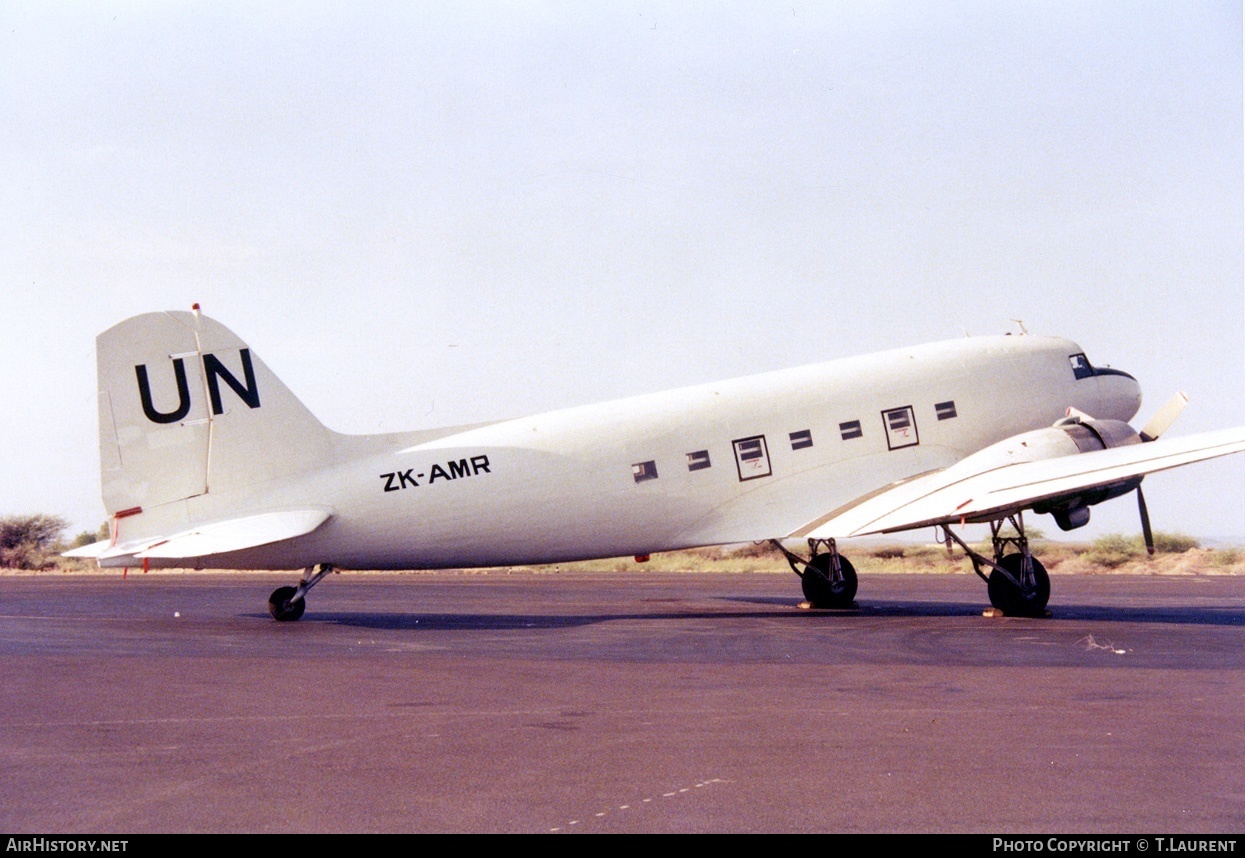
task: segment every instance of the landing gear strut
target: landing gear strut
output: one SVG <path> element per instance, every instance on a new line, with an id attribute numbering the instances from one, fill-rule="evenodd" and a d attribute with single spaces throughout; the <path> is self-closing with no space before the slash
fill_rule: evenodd
<path id="1" fill-rule="evenodd" d="M 804 596 L 811 606 L 817 608 L 846 608 L 852 606 L 858 585 L 856 573 L 852 564 L 838 553 L 835 540 L 808 539 L 810 556 L 808 561 L 790 552 L 777 540 L 769 540 L 786 558 L 793 571 L 800 577 Z M 826 551 L 818 553 L 818 547 L 825 545 Z"/>
<path id="2" fill-rule="evenodd" d="M 1024 530 L 1022 514 L 1018 512 L 1003 519 L 990 522 L 993 559 L 987 558 L 973 549 L 951 531 L 950 526 L 943 526 L 947 538 L 958 543 L 972 561 L 975 571 L 986 583 L 991 604 L 1007 616 L 1045 617 L 1050 591 L 1050 581 L 1044 566 L 1032 556 Z M 1004 522 L 1010 522 L 1017 535 L 1000 535 Z M 988 577 L 982 570 L 983 565 L 991 568 Z"/>
<path id="3" fill-rule="evenodd" d="M 290 622 L 298 620 L 303 615 L 306 605 L 305 594 L 326 575 L 335 570 L 330 564 L 316 564 L 318 565 L 306 568 L 297 587 L 281 587 L 272 592 L 268 602 L 268 608 L 271 615 L 277 621 Z"/>

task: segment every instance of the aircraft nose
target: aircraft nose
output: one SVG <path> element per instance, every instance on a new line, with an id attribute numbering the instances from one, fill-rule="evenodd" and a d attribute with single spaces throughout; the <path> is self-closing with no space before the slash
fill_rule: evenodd
<path id="1" fill-rule="evenodd" d="M 1086 410 L 1094 416 L 1127 422 L 1135 416 L 1142 406 L 1142 388 L 1134 377 L 1126 372 L 1106 366 L 1094 366 L 1092 370 L 1093 380 L 1092 405 Z"/>
<path id="2" fill-rule="evenodd" d="M 1128 422 L 1140 411 L 1142 400 L 1142 389 L 1135 377 L 1125 371 L 1112 369 L 1107 371 L 1098 370 L 1099 381 L 1104 403 L 1104 416 L 1109 413 L 1110 418 Z"/>

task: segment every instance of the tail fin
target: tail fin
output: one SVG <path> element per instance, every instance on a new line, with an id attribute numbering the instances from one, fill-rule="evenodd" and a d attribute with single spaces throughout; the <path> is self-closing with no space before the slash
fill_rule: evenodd
<path id="1" fill-rule="evenodd" d="M 147 314 L 133 317 L 100 334 L 97 340 L 101 471 L 104 505 L 112 517 L 194 497 L 246 488 L 323 463 L 330 449 L 332 435 L 233 332 L 196 311 Z"/>

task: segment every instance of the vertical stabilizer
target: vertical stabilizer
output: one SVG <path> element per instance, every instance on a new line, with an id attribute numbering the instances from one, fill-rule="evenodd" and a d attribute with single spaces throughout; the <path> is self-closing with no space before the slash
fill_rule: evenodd
<path id="1" fill-rule="evenodd" d="M 97 337 L 101 466 L 104 504 L 110 514 L 254 486 L 323 464 L 330 448 L 329 433 L 236 334 L 199 313 L 166 312 L 134 316 Z"/>

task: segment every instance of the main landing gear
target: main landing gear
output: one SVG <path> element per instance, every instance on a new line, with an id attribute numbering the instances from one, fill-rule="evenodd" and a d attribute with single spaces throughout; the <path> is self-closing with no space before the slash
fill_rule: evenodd
<path id="1" fill-rule="evenodd" d="M 1045 616 L 1050 593 L 1050 581 L 1044 566 L 1031 554 L 1024 530 L 1022 514 L 1018 512 L 1003 519 L 991 522 L 993 559 L 989 559 L 973 549 L 944 524 L 943 530 L 948 540 L 957 542 L 973 562 L 974 571 L 986 582 L 991 604 L 1005 615 L 1033 617 Z M 1000 535 L 1005 522 L 1011 523 L 1016 535 Z M 983 572 L 982 566 L 991 567 L 988 576 Z"/>
<path id="2" fill-rule="evenodd" d="M 975 572 L 986 582 L 990 601 L 994 608 L 1008 616 L 1044 617 L 1050 594 L 1049 577 L 1042 563 L 1032 556 L 1025 533 L 1022 512 L 1018 512 L 990 522 L 993 559 L 978 552 L 952 531 L 949 524 L 942 526 L 949 550 L 953 541 L 962 548 L 972 562 Z M 793 571 L 800 577 L 804 595 L 811 608 L 851 608 L 857 589 L 857 575 L 851 563 L 839 554 L 835 539 L 810 539 L 808 539 L 810 558 L 806 560 L 788 551 L 780 541 L 771 539 L 770 543 L 785 556 Z M 1015 533 L 1003 534 L 1004 524 L 1010 524 Z"/>
<path id="3" fill-rule="evenodd" d="M 330 564 L 318 564 L 305 569 L 297 587 L 284 586 L 277 589 L 271 594 L 268 603 L 268 608 L 271 615 L 277 621 L 289 622 L 298 620 L 303 615 L 306 606 L 305 594 L 326 575 L 335 570 Z"/>
<path id="4" fill-rule="evenodd" d="M 835 540 L 808 539 L 810 559 L 805 560 L 787 550 L 778 540 L 769 540 L 786 558 L 792 569 L 801 579 L 803 594 L 813 608 L 847 608 L 853 606 L 858 584 L 855 569 L 849 561 L 838 553 Z M 827 549 L 818 554 L 818 548 L 823 545 Z"/>

